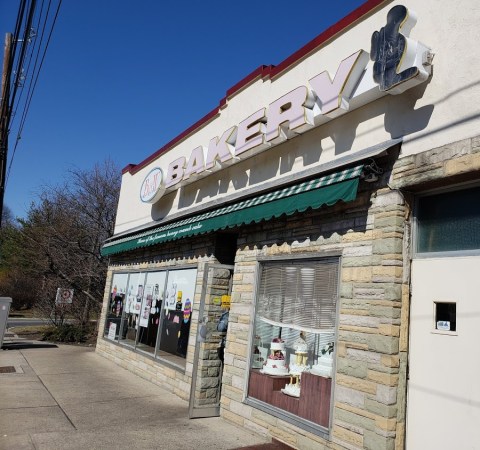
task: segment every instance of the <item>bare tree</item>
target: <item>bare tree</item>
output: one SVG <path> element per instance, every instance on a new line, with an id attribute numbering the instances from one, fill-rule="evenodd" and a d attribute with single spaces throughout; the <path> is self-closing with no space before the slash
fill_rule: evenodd
<path id="1" fill-rule="evenodd" d="M 73 169 L 68 172 L 68 177 L 61 186 L 47 187 L 43 188 L 38 202 L 32 205 L 25 220 L 20 220 L 20 229 L 25 271 L 36 281 L 36 296 L 37 306 L 59 324 L 64 320 L 66 310 L 55 307 L 55 294 L 57 288 L 74 289 L 74 299 L 69 311 L 81 325 L 85 325 L 89 322 L 91 311 L 99 311 L 102 299 L 108 261 L 99 254 L 104 241 L 113 234 L 115 213 L 117 205 L 120 185 L 120 172 L 113 162 L 107 161 L 102 164 L 96 164 L 92 170 L 83 170 Z"/>

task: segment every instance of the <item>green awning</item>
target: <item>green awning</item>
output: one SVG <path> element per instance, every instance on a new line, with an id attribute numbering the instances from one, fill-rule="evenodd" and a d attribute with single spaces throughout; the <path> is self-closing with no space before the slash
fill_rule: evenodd
<path id="1" fill-rule="evenodd" d="M 175 222 L 129 236 L 117 239 L 113 238 L 103 246 L 102 252 L 104 256 L 131 250 L 181 238 L 233 227 L 278 217 L 284 214 L 290 215 L 296 212 L 302 212 L 309 208 L 316 209 L 324 205 L 332 205 L 341 200 L 345 202 L 353 201 L 356 197 L 359 179 L 363 166 L 361 165 L 348 169 L 265 194 Z"/>

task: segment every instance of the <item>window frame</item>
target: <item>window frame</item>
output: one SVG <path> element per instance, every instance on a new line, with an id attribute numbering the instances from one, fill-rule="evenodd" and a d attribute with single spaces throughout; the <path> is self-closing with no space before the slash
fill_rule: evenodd
<path id="1" fill-rule="evenodd" d="M 102 339 L 112 344 L 129 350 L 135 353 L 138 353 L 148 358 L 161 363 L 175 370 L 185 372 L 188 353 L 183 359 L 183 364 L 178 364 L 159 355 L 161 336 L 165 314 L 165 308 L 162 304 L 160 315 L 154 352 L 150 352 L 137 348 L 140 327 L 138 325 L 135 335 L 135 341 L 134 345 L 120 341 L 120 330 L 122 330 L 126 314 L 123 309 L 120 324 L 119 336 L 114 340 L 108 338 L 108 330 L 107 326 L 108 316 L 108 308 L 105 316 L 104 331 Z M 163 292 L 165 293 L 169 279 L 169 272 L 177 272 L 185 270 L 195 270 L 195 286 L 193 287 L 192 306 L 192 310 L 190 318 L 191 325 L 192 319 L 194 301 L 197 285 L 199 268 L 198 265 L 180 265 L 175 267 L 142 269 L 138 268 L 133 270 L 123 269 L 112 271 L 109 284 L 108 299 L 109 303 L 113 285 L 114 275 L 127 274 L 127 291 L 131 275 L 139 274 L 139 284 L 143 279 L 143 285 L 145 288 L 145 282 L 148 278 L 148 273 L 154 273 L 165 272 L 165 280 L 163 288 Z"/>
<path id="2" fill-rule="evenodd" d="M 418 252 L 419 232 L 419 223 L 418 218 L 420 207 L 420 200 L 429 197 L 446 193 L 459 192 L 473 188 L 480 187 L 480 182 L 476 181 L 474 182 L 467 182 L 441 188 L 431 189 L 415 195 L 413 207 L 412 222 L 412 227 L 411 254 L 413 259 L 420 259 L 439 258 L 463 256 L 476 256 L 480 255 L 480 249 L 446 251 L 430 252 Z"/>
<path id="3" fill-rule="evenodd" d="M 304 253 L 292 255 L 262 256 L 258 257 L 255 269 L 255 278 L 253 288 L 254 295 L 252 309 L 252 315 L 253 319 L 251 323 L 248 344 L 247 364 L 244 382 L 243 397 L 242 402 L 247 405 L 253 407 L 287 422 L 302 429 L 322 437 L 328 439 L 332 430 L 334 405 L 335 401 L 334 396 L 334 392 L 336 384 L 336 353 L 338 346 L 338 333 L 340 318 L 341 288 L 342 256 L 342 250 L 331 250 L 322 252 Z M 271 262 L 278 262 L 307 261 L 311 262 L 326 259 L 336 259 L 338 267 L 337 278 L 337 298 L 335 312 L 334 336 L 335 350 L 332 372 L 331 392 L 329 410 L 329 424 L 327 428 L 282 409 L 259 400 L 248 396 L 250 372 L 252 369 L 254 341 L 255 337 L 257 310 L 257 304 L 259 297 L 259 291 L 262 269 L 262 265 Z"/>

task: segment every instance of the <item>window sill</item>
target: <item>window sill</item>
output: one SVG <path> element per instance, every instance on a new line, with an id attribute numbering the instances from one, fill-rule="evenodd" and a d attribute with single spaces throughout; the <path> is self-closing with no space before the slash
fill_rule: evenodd
<path id="1" fill-rule="evenodd" d="M 432 331 L 431 329 L 431 334 L 447 335 L 452 336 L 458 336 L 458 333 L 455 331 L 447 331 L 435 329 L 433 329 Z"/>

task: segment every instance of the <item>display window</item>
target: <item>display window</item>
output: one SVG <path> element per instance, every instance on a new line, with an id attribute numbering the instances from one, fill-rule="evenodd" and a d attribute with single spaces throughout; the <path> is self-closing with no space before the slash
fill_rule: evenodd
<path id="1" fill-rule="evenodd" d="M 140 310 L 140 314 L 138 322 L 137 344 L 136 347 L 140 349 L 151 353 L 155 352 L 156 345 L 161 314 L 165 295 L 164 291 L 167 272 L 148 272 L 146 275 L 145 286 L 143 290 L 143 295 Z"/>
<path id="2" fill-rule="evenodd" d="M 169 361 L 178 366 L 184 367 L 186 358 L 197 272 L 196 268 L 165 271 L 118 273 L 113 275 L 104 335 L 108 339 L 138 350 Z"/>
<path id="3" fill-rule="evenodd" d="M 106 322 L 104 333 L 104 335 L 109 337 L 112 340 L 118 340 L 123 313 L 127 288 L 128 278 L 128 274 L 122 273 L 118 273 L 113 275 L 107 311 Z"/>
<path id="4" fill-rule="evenodd" d="M 185 269 L 187 270 L 169 271 L 168 274 L 167 287 L 165 291 L 165 301 L 162 328 L 159 349 L 162 354 L 167 353 L 184 358 L 186 357 L 191 318 L 196 281 L 196 269 Z"/>
<path id="5" fill-rule="evenodd" d="M 141 307 L 144 289 L 145 273 L 131 273 L 129 277 L 126 299 L 126 303 L 122 320 L 121 333 L 119 340 L 122 343 L 134 347 L 135 345 Z"/>
<path id="6" fill-rule="evenodd" d="M 301 421 L 303 419 L 325 428 L 329 428 L 330 418 L 332 382 L 334 363 L 336 335 L 339 268 L 339 257 L 309 260 L 262 262 L 256 298 L 256 309 L 254 331 L 252 342 L 248 396 L 263 403 L 268 408 L 282 412 Z"/>

